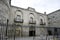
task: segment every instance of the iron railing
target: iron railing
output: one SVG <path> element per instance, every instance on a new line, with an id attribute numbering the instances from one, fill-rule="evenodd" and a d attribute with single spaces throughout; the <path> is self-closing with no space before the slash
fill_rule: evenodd
<path id="1" fill-rule="evenodd" d="M 14 22 L 17 23 L 23 23 L 23 19 L 19 19 L 18 21 L 15 17 Z"/>
<path id="2" fill-rule="evenodd" d="M 29 24 L 36 24 L 36 21 L 29 21 Z"/>

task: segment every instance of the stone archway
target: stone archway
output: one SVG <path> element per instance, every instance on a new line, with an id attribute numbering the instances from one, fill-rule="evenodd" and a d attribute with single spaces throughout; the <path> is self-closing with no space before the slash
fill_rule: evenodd
<path id="1" fill-rule="evenodd" d="M 23 18 L 23 14 L 21 10 L 16 10 L 15 14 L 15 18 L 18 16 L 16 15 L 20 15 L 21 20 Z"/>
<path id="2" fill-rule="evenodd" d="M 35 36 L 36 33 L 35 28 L 36 27 L 32 26 L 30 27 L 29 28 L 29 36 Z"/>
<path id="3" fill-rule="evenodd" d="M 32 24 L 33 23 L 35 22 L 33 21 L 37 21 L 35 19 L 35 15 L 32 13 L 30 13 L 29 16 L 29 20 L 31 23 L 31 25 L 30 24 L 29 31 L 29 36 L 35 36 L 35 31 L 36 33 L 35 28 L 35 26 L 32 26 L 36 24 Z"/>

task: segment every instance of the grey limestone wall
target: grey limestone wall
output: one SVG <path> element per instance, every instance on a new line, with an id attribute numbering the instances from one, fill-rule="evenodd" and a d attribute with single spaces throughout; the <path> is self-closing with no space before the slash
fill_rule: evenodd
<path id="1" fill-rule="evenodd" d="M 8 14 L 9 16 L 9 5 L 5 4 L 7 3 L 2 0 L 0 0 L 0 22 L 2 23 L 6 23 L 8 18 L 9 18 Z"/>
<path id="2" fill-rule="evenodd" d="M 60 27 L 60 10 L 58 10 L 55 12 L 50 13 L 52 14 L 48 14 L 49 26 L 54 27 Z"/>

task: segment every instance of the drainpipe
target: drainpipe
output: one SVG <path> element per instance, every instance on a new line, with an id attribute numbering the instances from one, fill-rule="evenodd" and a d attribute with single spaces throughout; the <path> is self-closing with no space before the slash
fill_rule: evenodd
<path id="1" fill-rule="evenodd" d="M 7 36 L 8 24 L 9 20 L 7 18 L 7 22 L 6 31 L 6 40 L 7 40 L 8 36 Z"/>

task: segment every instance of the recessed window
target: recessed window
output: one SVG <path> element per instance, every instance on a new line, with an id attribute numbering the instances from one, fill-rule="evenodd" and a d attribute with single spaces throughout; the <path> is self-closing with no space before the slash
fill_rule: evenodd
<path id="1" fill-rule="evenodd" d="M 50 20 L 50 18 L 47 19 Z"/>
<path id="2" fill-rule="evenodd" d="M 20 35 L 20 30 L 16 30 L 16 31 L 15 35 L 18 36 Z"/>
<path id="3" fill-rule="evenodd" d="M 19 20 L 21 19 L 21 16 L 19 15 L 18 14 L 16 18 Z"/>
<path id="4" fill-rule="evenodd" d="M 33 26 L 32 25 L 29 29 L 29 36 L 35 36 L 35 27 Z"/>
<path id="5" fill-rule="evenodd" d="M 16 16 L 21 18 L 21 16 L 19 15 Z"/>
<path id="6" fill-rule="evenodd" d="M 35 36 L 35 31 L 29 31 L 29 36 Z"/>
<path id="7" fill-rule="evenodd" d="M 43 21 L 41 18 L 41 23 Z"/>
<path id="8" fill-rule="evenodd" d="M 48 35 L 52 35 L 52 31 L 48 30 Z"/>
<path id="9" fill-rule="evenodd" d="M 54 35 L 57 35 L 57 28 L 54 28 Z"/>
<path id="10" fill-rule="evenodd" d="M 52 17 L 55 18 L 55 16 Z"/>
<path id="11" fill-rule="evenodd" d="M 43 24 L 43 20 L 41 19 L 40 18 L 41 24 Z"/>
<path id="12" fill-rule="evenodd" d="M 54 31 L 57 32 L 57 28 L 55 28 Z"/>
<path id="13" fill-rule="evenodd" d="M 30 19 L 33 23 L 33 17 L 30 17 Z"/>

